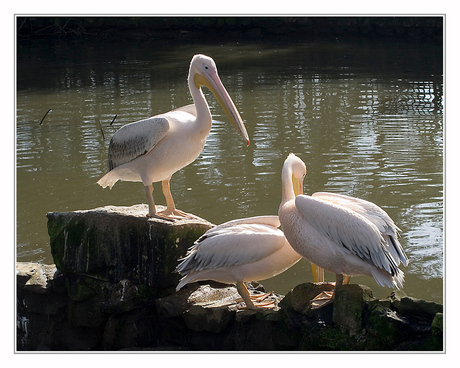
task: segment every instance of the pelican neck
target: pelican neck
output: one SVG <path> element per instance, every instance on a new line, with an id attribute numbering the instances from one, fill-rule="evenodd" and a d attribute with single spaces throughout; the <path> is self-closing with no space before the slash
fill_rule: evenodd
<path id="1" fill-rule="evenodd" d="M 292 170 L 288 167 L 283 167 L 282 172 L 282 203 L 295 199 L 295 194 L 293 189 L 292 174 Z"/>
<path id="2" fill-rule="evenodd" d="M 199 88 L 196 87 L 192 75 L 189 75 L 188 82 L 189 88 L 196 110 L 196 122 L 202 122 L 208 126 L 210 131 L 211 128 L 212 118 L 207 101 L 202 91 L 201 87 Z"/>

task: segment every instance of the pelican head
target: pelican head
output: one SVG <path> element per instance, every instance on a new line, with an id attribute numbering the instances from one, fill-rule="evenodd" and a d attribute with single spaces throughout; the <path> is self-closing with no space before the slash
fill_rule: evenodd
<path id="1" fill-rule="evenodd" d="M 189 84 L 193 83 L 198 90 L 203 86 L 207 87 L 217 99 L 220 104 L 240 135 L 248 146 L 250 142 L 247 131 L 238 111 L 220 79 L 218 75 L 216 64 L 212 58 L 199 54 L 193 57 L 190 65 L 189 78 Z"/>
<path id="2" fill-rule="evenodd" d="M 298 157 L 294 153 L 290 153 L 285 161 L 283 168 L 283 179 L 285 176 L 288 180 L 290 179 L 292 183 L 292 187 L 295 197 L 303 193 L 303 181 L 306 175 L 307 170 L 304 162 Z"/>

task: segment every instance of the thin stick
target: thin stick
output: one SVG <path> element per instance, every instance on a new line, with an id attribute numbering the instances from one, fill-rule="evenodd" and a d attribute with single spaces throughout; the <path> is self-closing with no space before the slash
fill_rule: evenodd
<path id="1" fill-rule="evenodd" d="M 100 130 L 102 134 L 103 140 L 105 140 L 105 137 L 101 123 L 99 121 Z"/>
<path id="2" fill-rule="evenodd" d="M 111 123 L 110 124 L 111 126 L 117 117 L 117 114 L 116 114 L 113 119 Z"/>
<path id="3" fill-rule="evenodd" d="M 39 125 L 43 125 L 42 124 L 44 120 L 48 114 L 48 113 L 52 111 L 52 109 L 49 109 L 45 114 L 41 120 L 40 119 Z"/>

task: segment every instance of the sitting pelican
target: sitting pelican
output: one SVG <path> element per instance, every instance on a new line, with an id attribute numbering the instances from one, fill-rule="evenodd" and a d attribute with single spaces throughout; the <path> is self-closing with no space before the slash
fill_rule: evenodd
<path id="1" fill-rule="evenodd" d="M 142 181 L 144 185 L 149 209 L 148 217 L 181 218 L 190 216 L 175 208 L 170 189 L 170 181 L 172 174 L 191 163 L 200 155 L 211 129 L 212 119 L 208 105 L 200 86 L 208 87 L 216 97 L 226 113 L 235 126 L 238 132 L 249 146 L 249 138 L 243 122 L 231 98 L 219 78 L 216 66 L 212 58 L 202 55 L 195 55 L 191 61 L 188 78 L 188 85 L 194 104 L 185 106 L 174 110 L 123 126 L 113 136 L 108 147 L 108 173 L 97 182 L 104 188 L 113 186 L 118 180 L 133 181 Z M 167 207 L 164 211 L 156 213 L 153 195 L 153 188 L 152 183 L 162 181 L 162 190 L 166 200 Z"/>
<path id="2" fill-rule="evenodd" d="M 302 160 L 291 153 L 285 161 L 282 171 L 282 200 L 278 213 L 283 232 L 291 245 L 297 252 L 308 260 L 321 268 L 336 274 L 336 286 L 343 284 L 343 275 L 347 276 L 348 282 L 350 276 L 363 275 L 373 277 L 380 286 L 402 288 L 404 280 L 404 273 L 398 267 L 400 263 L 407 265 L 408 260 L 397 238 L 397 233 L 399 229 L 385 211 L 373 203 L 360 199 L 343 195 L 321 192 L 316 193 L 312 196 L 304 195 L 302 187 L 306 172 L 306 166 Z"/>
<path id="3" fill-rule="evenodd" d="M 282 231 L 277 228 L 281 225 L 277 216 L 257 216 L 248 218 L 233 220 L 217 226 L 209 230 L 196 241 L 176 269 L 178 273 L 184 275 L 177 286 L 176 290 L 180 290 L 186 284 L 198 281 L 211 280 L 228 284 L 236 284 L 237 289 L 244 301 L 247 308 L 253 309 L 270 306 L 261 303 L 257 306 L 252 302 L 261 299 L 250 295 L 244 283 L 246 281 L 258 281 L 276 276 L 292 266 L 301 259 L 300 255 L 291 248 Z"/>

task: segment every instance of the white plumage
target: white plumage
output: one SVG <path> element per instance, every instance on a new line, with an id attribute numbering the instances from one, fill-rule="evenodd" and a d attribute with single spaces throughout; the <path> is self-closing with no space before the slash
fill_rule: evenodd
<path id="1" fill-rule="evenodd" d="M 248 307 L 253 308 L 254 306 L 243 283 L 247 281 L 260 281 L 277 275 L 295 264 L 302 257 L 294 251 L 287 241 L 282 231 L 278 229 L 280 224 L 278 216 L 258 216 L 244 219 L 233 220 L 217 226 L 209 230 L 195 242 L 175 270 L 184 276 L 177 286 L 176 290 L 180 290 L 186 284 L 198 281 L 212 280 L 228 284 L 237 284 L 237 288 Z"/>
<path id="2" fill-rule="evenodd" d="M 101 178 L 97 183 L 103 187 L 112 187 L 118 180 L 143 182 L 149 207 L 149 217 L 159 216 L 173 218 L 187 217 L 189 215 L 176 209 L 170 190 L 169 182 L 174 173 L 194 161 L 201 154 L 212 125 L 212 120 L 208 105 L 200 87 L 205 85 L 214 94 L 239 133 L 248 145 L 249 139 L 244 124 L 234 104 L 220 80 L 215 63 L 211 58 L 203 55 L 195 55 L 191 61 L 188 79 L 189 88 L 194 104 L 182 107 L 169 112 L 123 126 L 113 136 L 109 144 L 108 165 L 108 173 Z M 167 209 L 157 215 L 152 193 L 153 189 L 152 183 L 162 181 L 162 188 L 166 201 Z"/>
<path id="3" fill-rule="evenodd" d="M 397 234 L 399 229 L 385 211 L 373 203 L 361 199 L 330 193 L 319 192 L 310 196 L 302 194 L 303 181 L 306 174 L 306 167 L 302 160 L 293 154 L 290 154 L 284 164 L 282 172 L 282 201 L 279 208 L 279 218 L 286 237 L 296 251 L 311 262 L 320 267 L 336 274 L 337 278 L 337 284 L 341 284 L 343 275 L 349 276 L 366 275 L 374 278 L 379 285 L 390 287 L 402 288 L 404 280 L 404 273 L 397 267 L 401 264 L 408 265 L 408 259 L 399 243 Z"/>

